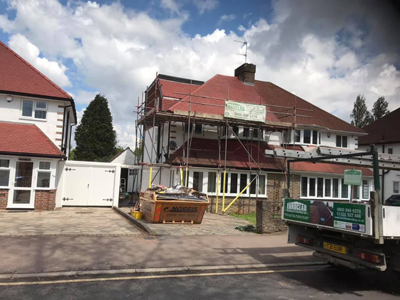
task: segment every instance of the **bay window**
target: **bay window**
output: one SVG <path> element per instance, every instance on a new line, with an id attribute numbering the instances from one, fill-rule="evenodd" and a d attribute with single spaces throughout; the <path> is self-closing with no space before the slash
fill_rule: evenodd
<path id="1" fill-rule="evenodd" d="M 238 183 L 238 174 L 236 173 L 231 173 L 230 176 L 230 193 L 237 193 Z"/>
<path id="2" fill-rule="evenodd" d="M 216 189 L 216 181 L 217 173 L 215 172 L 208 172 L 208 184 L 207 191 L 210 193 L 215 193 Z"/>
<path id="3" fill-rule="evenodd" d="M 327 197 L 331 197 L 331 179 L 325 179 L 325 192 L 324 196 Z"/>
<path id="4" fill-rule="evenodd" d="M 197 192 L 202 192 L 203 190 L 203 172 L 193 172 L 193 189 L 199 191 Z"/>
<path id="5" fill-rule="evenodd" d="M 39 166 L 37 174 L 37 188 L 50 188 L 51 172 L 51 163 L 49 162 L 40 161 L 39 164 Z"/>
<path id="6" fill-rule="evenodd" d="M 321 132 L 314 130 L 308 129 L 304 129 L 302 130 L 296 130 L 292 131 L 293 133 L 293 139 L 294 143 L 297 143 L 309 145 L 311 144 L 316 145 L 320 145 L 321 143 Z"/>
<path id="7" fill-rule="evenodd" d="M 0 187 L 9 187 L 10 171 L 10 160 L 8 159 L 0 159 Z"/>

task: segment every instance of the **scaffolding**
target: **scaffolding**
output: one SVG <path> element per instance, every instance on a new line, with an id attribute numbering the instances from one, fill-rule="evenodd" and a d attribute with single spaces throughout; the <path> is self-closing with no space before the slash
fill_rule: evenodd
<path id="1" fill-rule="evenodd" d="M 136 162 L 142 166 L 142 176 L 144 167 L 149 167 L 149 188 L 158 175 L 161 184 L 162 168 L 179 167 L 180 184 L 187 187 L 189 180 L 189 170 L 195 167 L 189 165 L 190 152 L 196 124 L 202 125 L 215 126 L 217 130 L 218 158 L 216 180 L 216 212 L 219 212 L 220 189 L 222 184 L 222 200 L 221 211 L 226 212 L 247 189 L 255 182 L 256 194 L 255 200 L 259 200 L 259 177 L 262 170 L 259 164 L 260 160 L 260 146 L 262 133 L 280 132 L 287 136 L 297 128 L 297 118 L 311 118 L 311 116 L 299 114 L 298 111 L 312 111 L 312 110 L 296 107 L 296 98 L 293 107 L 282 106 L 278 105 L 263 104 L 261 96 L 258 104 L 275 110 L 267 110 L 267 114 L 281 115 L 277 119 L 286 118 L 286 121 L 270 121 L 260 122 L 237 119 L 227 119 L 220 115 L 202 114 L 192 111 L 192 105 L 219 107 L 225 107 L 225 105 L 201 102 L 201 99 L 207 99 L 227 101 L 235 99 L 230 99 L 229 88 L 227 88 L 227 98 L 222 98 L 193 94 L 193 83 L 191 79 L 189 93 L 173 92 L 179 97 L 176 102 L 188 104 L 188 111 L 174 113 L 159 109 L 163 99 L 161 83 L 157 72 L 155 79 L 142 95 L 141 103 L 138 97 L 136 125 L 137 129 L 136 148 L 142 147 L 142 154 L 141 161 Z M 228 136 L 233 136 L 240 144 L 247 153 L 249 162 L 250 179 L 248 183 L 227 206 L 226 204 L 227 168 L 227 156 Z M 180 166 L 162 163 L 164 155 L 166 161 L 170 156 L 171 144 L 171 124 L 182 124 L 182 154 Z M 242 126 L 248 128 L 251 138 L 249 150 L 243 143 L 232 127 Z M 253 142 L 254 130 L 257 130 L 257 157 L 253 158 Z M 164 150 L 164 132 L 166 123 L 168 125 L 167 146 Z M 287 179 L 286 161 L 282 166 L 282 170 Z M 150 150 L 146 144 L 146 132 L 151 143 Z M 251 178 L 253 163 L 255 167 L 255 176 Z M 158 171 L 153 177 L 153 167 L 157 167 Z M 145 153 L 150 162 L 144 163 Z M 224 157 L 220 154 L 224 146 Z M 157 141 L 154 140 L 157 127 Z M 284 148 L 289 147 L 288 143 L 284 143 Z"/>

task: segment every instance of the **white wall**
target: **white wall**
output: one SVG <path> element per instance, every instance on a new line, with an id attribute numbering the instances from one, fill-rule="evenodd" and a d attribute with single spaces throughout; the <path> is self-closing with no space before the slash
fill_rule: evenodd
<path id="1" fill-rule="evenodd" d="M 394 194 L 393 191 L 393 182 L 400 182 L 400 171 L 394 171 L 390 170 L 389 172 L 385 171 L 384 180 L 385 180 L 384 184 L 383 197 L 383 201 L 384 201 L 392 195 Z M 392 144 L 378 145 L 376 146 L 378 151 L 378 153 L 383 153 L 383 149 L 385 149 L 384 153 L 388 154 L 388 149 L 391 148 L 393 149 L 393 155 L 395 155 L 400 156 L 400 143 L 396 143 L 398 144 Z M 358 150 L 362 150 L 366 151 L 370 150 L 370 146 L 360 146 Z M 380 174 L 382 174 L 383 170 L 380 170 Z M 381 190 L 382 188 L 382 180 L 381 182 Z M 382 198 L 382 193 L 381 196 Z"/>
<path id="2" fill-rule="evenodd" d="M 69 101 L 47 100 L 38 98 L 28 97 L 12 96 L 13 100 L 11 102 L 7 102 L 6 98 L 8 95 L 4 94 L 0 94 L 0 120 L 3 121 L 35 124 L 60 148 L 61 143 L 64 119 L 64 106 L 69 105 Z M 43 101 L 47 101 L 47 119 L 45 120 L 22 117 L 22 99 Z M 73 115 L 71 115 L 71 120 L 73 120 Z"/>
<path id="3" fill-rule="evenodd" d="M 129 149 L 127 149 L 116 158 L 112 161 L 110 162 L 112 163 L 116 163 L 126 165 L 134 165 L 136 162 L 136 157 L 134 153 Z"/>

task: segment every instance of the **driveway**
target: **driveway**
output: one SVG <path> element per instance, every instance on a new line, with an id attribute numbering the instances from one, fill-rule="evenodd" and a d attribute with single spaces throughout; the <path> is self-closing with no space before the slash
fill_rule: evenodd
<path id="1" fill-rule="evenodd" d="M 107 235 L 142 235 L 141 231 L 135 226 L 123 217 L 110 208 L 88 208 L 64 208 L 54 211 L 45 211 L 41 212 L 35 211 L 22 212 L 18 211 L 0 211 L 0 236 L 19 236 L 54 235 L 98 235 L 102 236 Z"/>

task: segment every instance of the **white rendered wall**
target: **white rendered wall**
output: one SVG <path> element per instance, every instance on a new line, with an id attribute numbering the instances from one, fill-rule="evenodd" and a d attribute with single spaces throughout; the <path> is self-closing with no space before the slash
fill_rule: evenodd
<path id="1" fill-rule="evenodd" d="M 11 102 L 7 102 L 6 97 L 9 95 L 0 94 L 0 121 L 23 123 L 28 123 L 37 125 L 58 147 L 61 147 L 64 115 L 64 106 L 69 105 L 68 101 L 49 100 L 37 98 L 16 96 L 12 95 L 13 100 Z M 45 120 L 23 117 L 22 114 L 22 99 L 43 101 L 47 102 L 47 119 Z M 71 114 L 71 120 L 73 120 L 73 116 Z"/>

